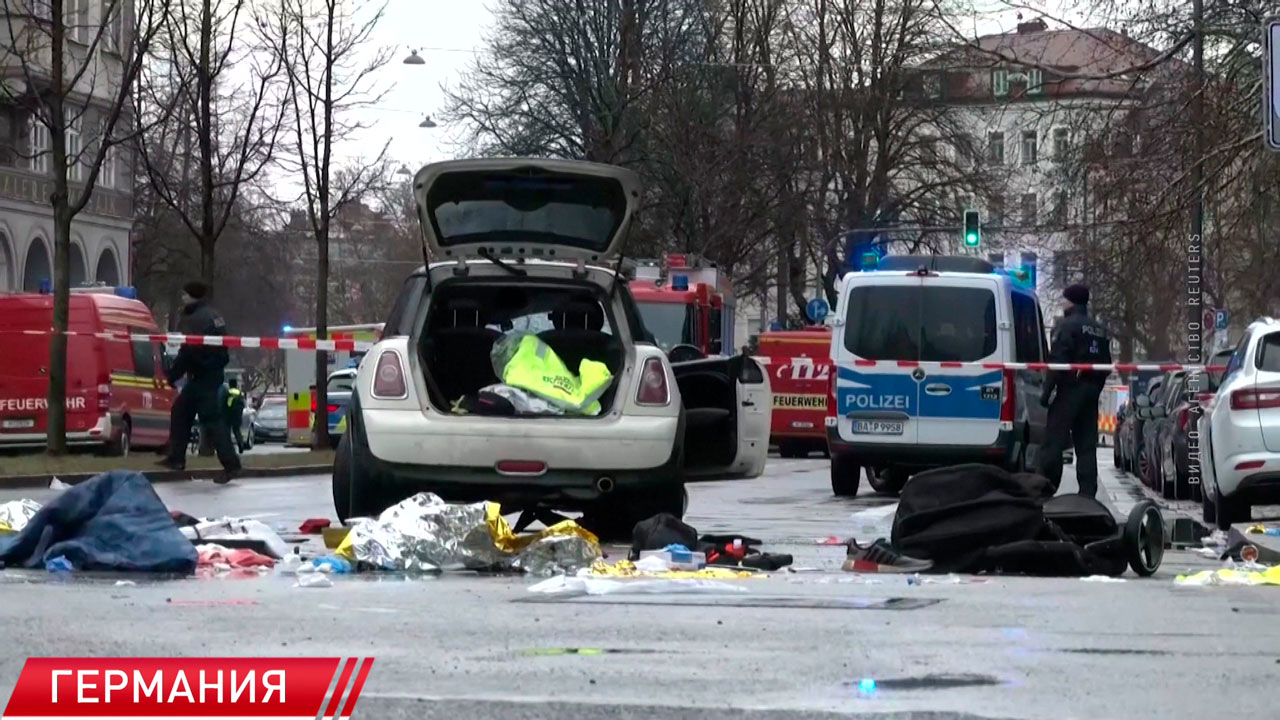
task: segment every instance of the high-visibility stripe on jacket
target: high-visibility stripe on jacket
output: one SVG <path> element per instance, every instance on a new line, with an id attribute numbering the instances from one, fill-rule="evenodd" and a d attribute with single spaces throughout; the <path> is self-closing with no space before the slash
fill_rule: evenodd
<path id="1" fill-rule="evenodd" d="M 607 367 L 602 363 L 587 359 L 581 361 L 578 374 L 572 373 L 554 351 L 544 342 L 534 335 L 526 335 L 520 338 L 516 351 L 503 369 L 503 382 L 531 393 L 557 406 L 589 416 L 598 415 L 601 409 L 598 399 L 607 389 L 613 378 Z"/>

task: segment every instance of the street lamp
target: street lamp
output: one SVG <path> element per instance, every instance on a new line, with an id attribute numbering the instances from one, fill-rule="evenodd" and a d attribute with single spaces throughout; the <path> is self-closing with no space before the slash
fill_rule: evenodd
<path id="1" fill-rule="evenodd" d="M 417 53 L 419 52 L 415 49 L 410 51 L 412 53 L 403 60 L 403 64 L 410 65 L 425 65 L 425 60 Z"/>
<path id="2" fill-rule="evenodd" d="M 439 126 L 432 120 L 428 114 L 424 119 L 419 125 L 420 128 L 435 128 Z"/>

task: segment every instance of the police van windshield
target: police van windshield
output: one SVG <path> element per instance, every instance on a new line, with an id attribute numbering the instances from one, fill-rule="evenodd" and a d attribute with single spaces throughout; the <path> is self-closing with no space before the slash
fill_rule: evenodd
<path id="1" fill-rule="evenodd" d="M 853 288 L 849 296 L 844 341 L 847 349 L 861 358 L 875 360 L 902 360 L 971 362 L 987 358 L 996 351 L 996 326 L 995 295 L 983 288 L 887 286 L 863 286 Z"/>
<path id="2" fill-rule="evenodd" d="M 657 345 L 664 350 L 668 350 L 679 344 L 696 345 L 693 320 L 694 316 L 689 306 L 677 303 L 647 302 L 636 302 L 645 327 L 654 337 Z"/>

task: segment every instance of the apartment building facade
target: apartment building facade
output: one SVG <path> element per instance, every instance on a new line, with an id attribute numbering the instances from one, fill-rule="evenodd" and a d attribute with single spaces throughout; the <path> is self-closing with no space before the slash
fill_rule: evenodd
<path id="1" fill-rule="evenodd" d="M 40 117 L 38 94 L 49 78 L 50 10 L 48 0 L 8 0 L 0 11 L 0 292 L 38 291 L 42 285 L 51 286 L 53 274 L 53 216 L 50 198 L 53 188 L 50 128 Z M 118 91 L 132 16 L 130 0 L 65 0 L 67 77 L 80 75 L 68 99 L 66 138 L 70 165 L 67 173 L 75 197 L 88 175 L 88 164 L 96 152 L 107 111 Z M 131 285 L 130 234 L 134 218 L 132 159 L 124 146 L 115 146 L 107 153 L 88 206 L 73 220 L 70 261 L 70 286 L 99 282 L 111 285 Z"/>

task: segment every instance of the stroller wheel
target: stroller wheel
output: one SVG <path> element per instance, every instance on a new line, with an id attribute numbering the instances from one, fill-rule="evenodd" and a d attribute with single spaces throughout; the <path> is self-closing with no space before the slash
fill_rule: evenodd
<path id="1" fill-rule="evenodd" d="M 1160 567 L 1164 551 L 1165 530 L 1162 515 L 1156 504 L 1150 501 L 1142 501 L 1131 510 L 1124 529 L 1124 538 L 1129 565 L 1138 576 L 1145 577 L 1154 574 Z"/>

